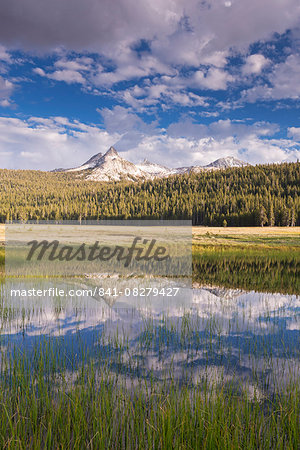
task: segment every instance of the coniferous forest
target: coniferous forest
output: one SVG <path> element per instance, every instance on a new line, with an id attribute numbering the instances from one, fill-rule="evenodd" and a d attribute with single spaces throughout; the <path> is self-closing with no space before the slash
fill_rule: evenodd
<path id="1" fill-rule="evenodd" d="M 25 170 L 0 170 L 0 223 L 9 220 L 67 220 L 130 219 L 192 219 L 194 225 L 218 226 L 293 226 L 300 225 L 300 162 L 225 169 L 194 174 L 177 175 L 167 178 L 144 182 L 103 182 L 85 181 L 70 173 L 55 173 Z"/>

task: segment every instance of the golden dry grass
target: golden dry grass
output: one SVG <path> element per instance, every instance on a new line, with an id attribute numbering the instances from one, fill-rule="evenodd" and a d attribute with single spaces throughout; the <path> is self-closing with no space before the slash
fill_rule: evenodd
<path id="1" fill-rule="evenodd" d="M 223 228 L 219 227 L 193 227 L 193 247 L 195 251 L 200 249 L 209 248 L 216 250 L 218 248 L 241 248 L 245 250 L 250 248 L 264 250 L 271 249 L 300 252 L 300 227 L 227 227 Z"/>
<path id="2" fill-rule="evenodd" d="M 215 235 L 225 236 L 232 235 L 237 235 L 270 236 L 268 237 L 285 235 L 290 236 L 300 236 L 300 227 L 204 227 L 200 226 L 198 227 L 193 227 L 193 236 L 197 237 L 206 235 L 207 233 Z"/>
<path id="3" fill-rule="evenodd" d="M 204 237 L 208 234 L 213 235 L 217 235 L 221 238 L 223 236 L 244 236 L 246 235 L 259 237 L 257 236 L 272 237 L 287 236 L 300 237 L 300 227 L 224 227 L 200 227 L 193 227 L 193 236 L 197 241 L 197 238 Z M 5 237 L 5 225 L 0 223 L 0 242 L 3 242 Z"/>

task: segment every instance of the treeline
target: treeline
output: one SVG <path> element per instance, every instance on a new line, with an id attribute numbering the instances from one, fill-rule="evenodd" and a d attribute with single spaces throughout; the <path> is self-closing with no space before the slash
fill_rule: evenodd
<path id="1" fill-rule="evenodd" d="M 219 226 L 291 226 L 300 225 L 300 162 L 227 169 L 188 175 L 179 175 L 142 183 L 131 183 L 127 182 L 109 183 L 86 181 L 80 180 L 70 173 L 51 173 L 35 171 L 26 171 L 0 170 L 0 222 L 15 220 L 67 220 L 130 219 L 192 219 L 194 225 Z"/>

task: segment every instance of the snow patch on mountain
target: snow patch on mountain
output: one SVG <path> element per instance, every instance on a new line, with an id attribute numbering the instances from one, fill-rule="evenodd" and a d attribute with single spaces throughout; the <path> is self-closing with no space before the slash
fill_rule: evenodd
<path id="1" fill-rule="evenodd" d="M 103 156 L 103 154 L 102 153 L 98 153 L 93 156 L 87 161 L 82 165 L 78 167 L 65 170 L 68 172 L 72 172 L 85 170 L 90 169 L 96 167 L 99 162 Z"/>
<path id="2" fill-rule="evenodd" d="M 87 180 L 100 181 L 117 181 L 126 180 L 135 181 L 139 179 L 147 179 L 149 178 L 148 174 L 140 169 L 134 164 L 122 158 L 112 146 L 104 155 L 100 157 L 93 169 L 86 177 Z"/>
<path id="3" fill-rule="evenodd" d="M 232 167 L 243 167 L 249 165 L 249 164 L 236 158 L 231 156 L 226 156 L 228 157 L 220 158 L 209 164 L 203 167 L 207 168 L 211 168 L 224 169 Z"/>
<path id="4" fill-rule="evenodd" d="M 136 164 L 137 169 L 138 168 L 152 177 L 165 177 L 170 175 L 176 173 L 176 169 L 169 169 L 168 167 L 154 163 L 153 163 L 146 159 L 144 159 L 143 162 Z"/>

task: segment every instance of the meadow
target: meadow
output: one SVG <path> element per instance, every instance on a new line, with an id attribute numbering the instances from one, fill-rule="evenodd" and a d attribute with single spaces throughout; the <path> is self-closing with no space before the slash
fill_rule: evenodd
<path id="1" fill-rule="evenodd" d="M 0 308 L 0 448 L 19 449 L 61 448 L 122 449 L 295 449 L 300 447 L 299 421 L 300 417 L 300 307 L 299 288 L 300 228 L 263 228 L 243 229 L 194 227 L 193 232 L 193 292 L 167 302 L 164 298 L 119 297 L 110 303 L 106 298 L 11 298 L 10 288 L 23 286 L 21 282 L 2 278 Z M 49 286 L 50 280 L 38 280 L 39 286 Z M 0 258 L 4 261 L 4 248 Z"/>
<path id="2" fill-rule="evenodd" d="M 300 227 L 289 227 L 221 228 L 193 227 L 193 279 L 196 283 L 238 288 L 268 292 L 300 293 Z"/>

